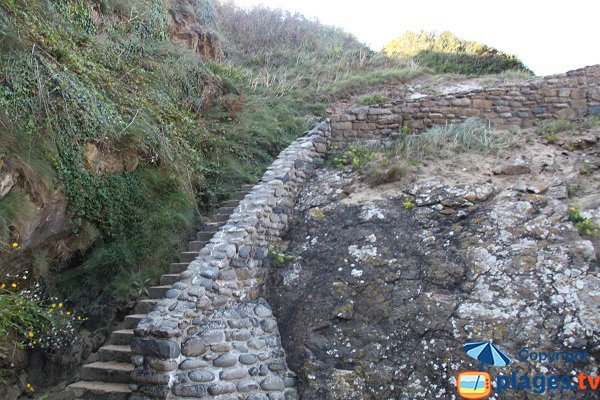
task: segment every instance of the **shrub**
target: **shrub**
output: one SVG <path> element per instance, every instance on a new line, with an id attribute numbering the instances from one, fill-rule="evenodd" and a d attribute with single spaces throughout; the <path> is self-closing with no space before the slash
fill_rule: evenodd
<path id="1" fill-rule="evenodd" d="M 361 103 L 365 105 L 372 105 L 377 104 L 384 103 L 386 99 L 386 96 L 382 94 L 375 94 L 371 95 L 365 96 L 360 99 Z"/>
<path id="2" fill-rule="evenodd" d="M 369 164 L 364 174 L 367 183 L 372 186 L 376 186 L 397 181 L 407 175 L 409 169 L 406 163 L 402 161 L 393 161 L 387 158 L 383 158 Z"/>
<path id="3" fill-rule="evenodd" d="M 335 156 L 331 159 L 331 163 L 334 167 L 341 168 L 349 166 L 354 170 L 358 170 L 363 168 L 367 163 L 373 159 L 374 153 L 372 149 L 366 145 L 351 145 L 348 150 L 341 153 Z"/>
<path id="4" fill-rule="evenodd" d="M 271 260 L 271 265 L 275 268 L 279 268 L 285 265 L 294 259 L 294 257 L 292 256 L 287 255 L 284 253 L 280 251 L 273 249 L 269 252 L 269 253 Z"/>
<path id="5" fill-rule="evenodd" d="M 76 326 L 85 318 L 67 309 L 63 303 L 56 298 L 44 299 L 40 285 L 36 284 L 29 288 L 19 288 L 27 283 L 27 273 L 20 276 L 7 276 L 0 286 L 0 321 L 0 348 L 4 348 L 15 339 L 20 347 L 39 348 L 54 352 L 62 348 L 71 346 L 76 333 Z"/>
<path id="6" fill-rule="evenodd" d="M 575 206 L 571 206 L 568 210 L 568 215 L 571 222 L 573 222 L 578 231 L 580 235 L 597 236 L 600 232 L 600 226 L 592 221 L 591 219 L 584 216 L 579 208 Z"/>
<path id="7" fill-rule="evenodd" d="M 590 117 L 585 119 L 573 120 L 565 119 L 563 118 L 539 121 L 536 125 L 538 133 L 546 137 L 549 141 L 553 138 L 557 138 L 559 133 L 583 131 L 600 125 L 600 117 Z"/>
<path id="8" fill-rule="evenodd" d="M 434 156 L 440 156 L 450 151 L 454 152 L 473 151 L 487 153 L 509 147 L 514 141 L 514 135 L 506 133 L 500 133 L 492 129 L 489 125 L 478 119 L 471 118 L 462 123 L 435 126 L 422 133 L 402 136 L 392 149 L 396 156 L 405 160 L 416 160 Z"/>
<path id="9" fill-rule="evenodd" d="M 415 204 L 412 198 L 406 198 L 403 202 L 402 204 L 404 209 L 409 210 L 413 209 L 415 206 Z"/>

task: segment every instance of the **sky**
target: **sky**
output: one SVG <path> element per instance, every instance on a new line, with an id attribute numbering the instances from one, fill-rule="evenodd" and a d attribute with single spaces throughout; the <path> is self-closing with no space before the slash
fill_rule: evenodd
<path id="1" fill-rule="evenodd" d="M 360 1 L 338 0 L 234 0 L 239 6 L 249 6 L 257 4 L 299 12 L 310 18 L 317 18 L 323 23 L 340 27 L 353 34 L 374 50 L 381 50 L 386 43 L 407 31 L 418 31 L 422 30 L 440 32 L 449 31 L 464 39 L 484 43 L 507 53 L 515 54 L 538 75 L 549 75 L 600 63 L 599 41 L 600 37 L 600 0 L 541 1 L 537 0 L 498 0 L 494 1 L 478 0 L 364 0 Z"/>

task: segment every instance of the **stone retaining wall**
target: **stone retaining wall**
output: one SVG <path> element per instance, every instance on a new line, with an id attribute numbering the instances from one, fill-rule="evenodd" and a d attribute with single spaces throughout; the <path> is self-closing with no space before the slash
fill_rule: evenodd
<path id="1" fill-rule="evenodd" d="M 278 242 L 286 229 L 293 206 L 304 183 L 321 161 L 327 150 L 326 143 L 331 134 L 329 124 L 322 123 L 286 148 L 268 169 L 260 181 L 238 206 L 228 221 L 203 249 L 162 301 L 138 326 L 132 343 L 135 389 L 132 399 L 186 399 L 190 398 L 264 400 L 297 399 L 294 375 L 288 369 L 276 321 L 268 304 L 259 294 L 269 266 L 269 247 Z"/>
<path id="2" fill-rule="evenodd" d="M 537 120 L 556 118 L 576 119 L 594 115 L 600 116 L 600 65 L 568 72 L 564 74 L 538 78 L 519 84 L 506 85 L 492 88 L 455 93 L 448 95 L 428 96 L 412 100 L 399 100 L 389 103 L 372 106 L 354 107 L 331 116 L 333 143 L 340 144 L 359 139 L 387 139 L 404 130 L 419 131 L 434 125 L 460 122 L 470 117 L 476 117 L 489 121 L 496 127 L 511 128 L 523 128 L 532 127 Z"/>

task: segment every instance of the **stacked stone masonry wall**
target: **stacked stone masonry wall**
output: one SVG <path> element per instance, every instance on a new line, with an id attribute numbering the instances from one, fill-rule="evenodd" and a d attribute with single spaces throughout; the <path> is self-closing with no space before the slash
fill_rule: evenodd
<path id="1" fill-rule="evenodd" d="M 533 79 L 522 83 L 436 96 L 428 96 L 412 100 L 399 100 L 384 104 L 369 106 L 354 107 L 331 116 L 333 143 L 337 145 L 356 140 L 383 140 L 391 138 L 403 130 L 420 131 L 435 125 L 459 123 L 470 117 L 475 117 L 488 121 L 494 126 L 501 128 L 526 128 L 534 126 L 536 121 L 555 118 L 578 119 L 590 116 L 600 116 L 600 66 L 592 66 L 563 74 Z"/>
<path id="2" fill-rule="evenodd" d="M 131 399 L 196 399 L 290 400 L 297 399 L 295 377 L 287 366 L 276 321 L 268 304 L 259 294 L 269 266 L 269 248 L 278 242 L 287 228 L 292 209 L 304 183 L 322 161 L 331 132 L 328 123 L 321 123 L 282 152 L 253 189 L 241 202 L 228 221 L 203 249 L 162 301 L 138 326 L 132 343 L 135 389 Z"/>

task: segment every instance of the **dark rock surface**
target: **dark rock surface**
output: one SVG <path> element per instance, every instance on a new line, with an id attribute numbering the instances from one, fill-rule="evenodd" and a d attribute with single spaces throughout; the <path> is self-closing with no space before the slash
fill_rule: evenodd
<path id="1" fill-rule="evenodd" d="M 479 364 L 461 350 L 465 342 L 492 340 L 514 360 L 508 368 L 484 367 L 493 377 L 500 374 L 567 375 L 597 371 L 600 340 L 600 282 L 594 248 L 589 240 L 582 238 L 567 217 L 564 183 L 556 179 L 548 181 L 551 188 L 544 195 L 519 191 L 507 177 L 475 177 L 467 184 L 454 184 L 428 176 L 404 187 L 388 190 L 384 197 L 368 188 L 350 189 L 357 178 L 347 171 L 323 170 L 309 182 L 296 207 L 295 221 L 286 239 L 288 247 L 283 251 L 294 260 L 271 271 L 265 292 L 276 316 L 291 370 L 297 372 L 302 399 L 458 399 L 455 382 L 458 372 L 477 368 Z M 587 351 L 589 361 L 544 363 L 516 360 L 519 351 L 526 347 L 539 352 Z M 541 396 L 530 391 L 508 391 L 491 396 L 504 399 L 537 399 Z M 556 391 L 549 398 L 592 398 L 593 392 Z M 544 181 L 543 176 L 535 176 L 526 188 Z"/>

